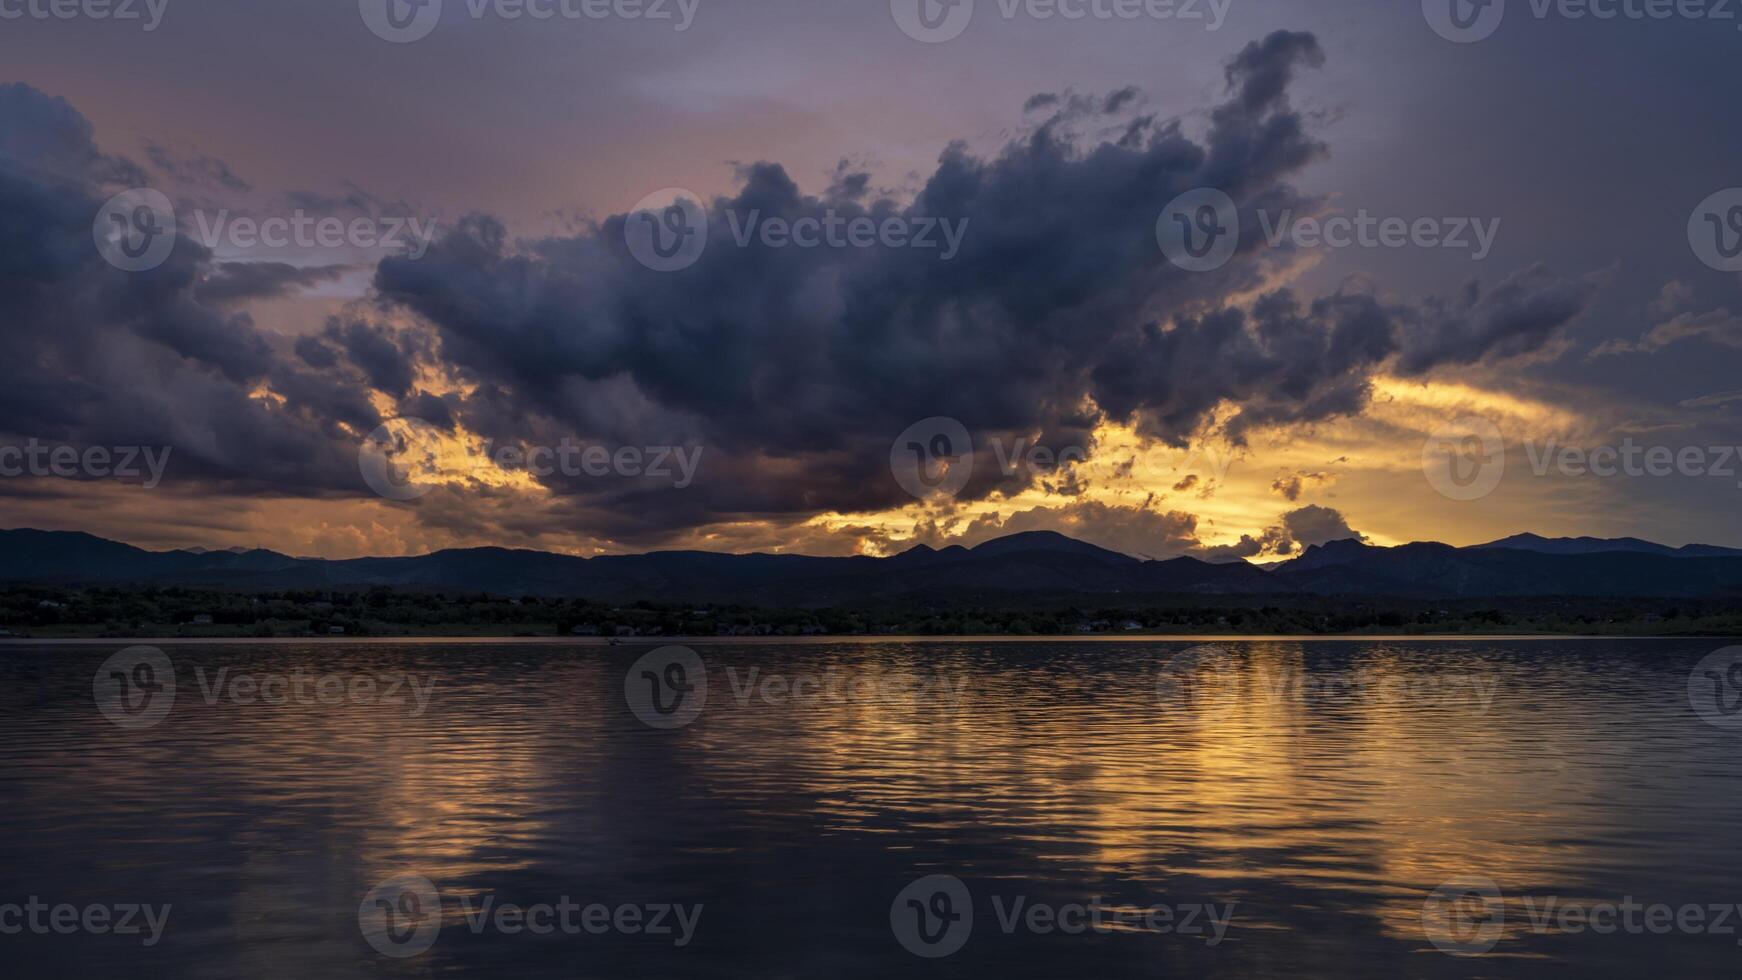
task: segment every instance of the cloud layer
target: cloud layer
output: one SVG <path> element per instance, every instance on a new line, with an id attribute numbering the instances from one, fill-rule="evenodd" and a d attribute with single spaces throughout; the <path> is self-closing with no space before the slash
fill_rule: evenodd
<path id="1" fill-rule="evenodd" d="M 475 213 L 418 257 L 389 256 L 374 271 L 375 296 L 301 337 L 261 328 L 249 306 L 338 279 L 343 267 L 220 261 L 185 234 L 162 267 L 132 275 L 107 266 L 92 247 L 91 222 L 108 193 L 149 180 L 144 167 L 100 152 L 91 125 L 69 105 L 20 84 L 0 89 L 0 318 L 0 410 L 11 433 L 80 443 L 174 445 L 173 480 L 237 494 L 368 499 L 355 457 L 360 438 L 395 413 L 503 445 L 703 446 L 707 455 L 693 487 L 677 492 L 646 480 L 557 473 L 537 477 L 550 495 L 527 520 L 562 520 L 592 536 L 645 546 L 716 525 L 754 521 L 794 527 L 818 516 L 883 512 L 913 503 L 889 473 L 890 441 L 919 418 L 960 419 L 981 455 L 959 504 L 1010 496 L 1042 479 L 1030 469 L 999 467 L 987 447 L 1026 439 L 1051 451 L 1094 448 L 1096 430 L 1112 423 L 1175 447 L 1210 433 L 1239 445 L 1258 428 L 1304 424 L 1362 412 L 1379 371 L 1411 376 L 1540 351 L 1586 309 L 1596 284 L 1529 268 L 1488 289 L 1473 282 L 1456 297 L 1407 303 L 1357 284 L 1314 298 L 1283 288 L 1293 255 L 1247 240 L 1221 269 L 1195 274 L 1171 265 L 1156 244 L 1156 217 L 1178 195 L 1205 187 L 1228 193 L 1245 219 L 1259 211 L 1311 214 L 1324 205 L 1289 182 L 1328 149 L 1289 99 L 1295 77 L 1325 60 L 1313 35 L 1280 31 L 1243 48 L 1226 66 L 1226 93 L 1194 134 L 1180 121 L 1145 116 L 1135 88 L 1096 98 L 1049 94 L 1030 99 L 1032 126 L 991 155 L 952 143 L 910 196 L 874 192 L 871 175 L 844 166 L 823 192 L 807 195 L 778 163 L 747 164 L 735 192 L 707 202 L 708 246 L 693 267 L 663 274 L 638 263 L 624 243 L 627 215 L 613 215 L 568 236 L 516 240 L 500 218 Z M 733 235 L 748 220 L 946 220 L 965 230 L 958 255 L 911 247 L 777 247 Z M 1007 516 L 1004 526 L 1051 518 L 1174 553 L 1196 547 L 1191 515 L 1078 501 L 1074 511 Z M 442 493 L 410 505 L 432 526 L 507 534 L 514 518 Z M 1255 538 L 1257 553 L 1350 530 L 1339 514 L 1309 505 Z M 147 160 L 170 179 L 248 188 L 223 162 L 152 147 Z M 1053 476 L 1063 497 L 1080 493 L 1067 472 Z M 1299 481 L 1277 489 L 1298 503 Z"/>

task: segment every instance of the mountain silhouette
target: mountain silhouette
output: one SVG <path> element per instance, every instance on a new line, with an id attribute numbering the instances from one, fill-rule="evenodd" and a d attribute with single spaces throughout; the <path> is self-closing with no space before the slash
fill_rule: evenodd
<path id="1" fill-rule="evenodd" d="M 1213 563 L 1190 557 L 1146 561 L 1053 532 L 1031 532 L 1001 537 L 972 547 L 920 545 L 889 558 L 671 552 L 585 558 L 537 551 L 488 548 L 446 550 L 419 556 L 328 560 L 293 557 L 262 549 L 150 551 L 83 533 L 20 529 L 0 532 L 0 582 L 70 585 L 176 585 L 258 590 L 387 587 L 621 600 L 638 598 L 783 606 L 828 606 L 870 600 L 995 593 L 1054 597 L 1125 594 L 1300 595 L 1459 599 L 1530 596 L 1627 597 L 1742 597 L 1742 550 L 1696 545 L 1675 548 L 1634 539 L 1547 538 L 1526 534 L 1468 548 L 1423 541 L 1389 548 L 1350 539 L 1315 545 L 1289 560 L 1266 568 L 1245 562 Z"/>
<path id="2" fill-rule="evenodd" d="M 1547 538 L 1527 532 L 1475 547 L 1522 550 L 1553 554 L 1588 554 L 1620 551 L 1691 557 L 1742 556 L 1742 550 L 1701 544 L 1691 544 L 1675 548 L 1635 538 L 1602 539 L 1591 537 L 1559 538 Z"/>

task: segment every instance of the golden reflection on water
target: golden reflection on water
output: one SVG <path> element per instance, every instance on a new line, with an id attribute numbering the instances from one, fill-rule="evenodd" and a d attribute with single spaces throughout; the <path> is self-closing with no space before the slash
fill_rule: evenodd
<path id="1" fill-rule="evenodd" d="M 444 907 L 450 919 L 459 914 L 453 902 L 462 896 L 480 898 L 485 891 L 461 891 L 456 885 L 536 865 L 542 844 L 561 832 L 547 815 L 552 775 L 562 771 L 568 792 L 586 795 L 588 770 L 567 770 L 558 765 L 565 745 L 598 743 L 610 720 L 600 712 L 566 711 L 561 698 L 532 697 L 505 710 L 491 698 L 473 698 L 465 690 L 448 690 L 433 699 L 427 718 L 408 719 L 403 712 L 349 711 L 329 720 L 328 738 L 355 740 L 384 749 L 363 793 L 376 818 L 360 824 L 355 863 L 366 880 L 377 881 L 411 870 L 443 884 Z M 613 683 L 601 662 L 572 663 L 528 675 L 521 681 L 530 692 L 591 691 Z"/>
<path id="2" fill-rule="evenodd" d="M 1059 644 L 888 643 L 697 647 L 709 666 L 707 708 L 689 728 L 659 732 L 639 724 L 624 707 L 623 676 L 638 650 L 403 647 L 176 652 L 178 666 L 260 672 L 409 673 L 436 686 L 426 708 L 348 701 L 269 707 L 206 700 L 186 676 L 172 721 L 145 735 L 123 736 L 89 708 L 89 666 L 70 672 L 67 697 L 7 705 L 0 769 L 18 790 L 14 836 L 77 848 L 101 840 L 128 841 L 134 852 L 189 854 L 173 871 L 224 899 L 207 939 L 237 943 L 224 968 L 267 976 L 285 972 L 285 944 L 295 944 L 297 968 L 319 972 L 355 953 L 355 902 L 374 884 L 409 871 L 439 882 L 447 922 L 461 918 L 460 902 L 518 887 L 547 902 L 561 889 L 656 887 L 677 898 L 756 874 L 751 890 L 774 888 L 790 869 L 771 856 L 796 843 L 872 854 L 899 877 L 932 871 L 1053 886 L 1084 899 L 1120 882 L 1164 900 L 1175 886 L 1241 903 L 1239 928 L 1303 941 L 1298 915 L 1348 921 L 1407 948 L 1425 947 L 1423 899 L 1444 881 L 1480 875 L 1505 889 L 1509 941 L 1525 926 L 1517 895 L 1601 896 L 1612 874 L 1648 869 L 1672 882 L 1702 875 L 1697 822 L 1670 834 L 1715 785 L 1686 776 L 1700 767 L 1729 778 L 1727 745 L 1714 735 L 1690 757 L 1681 679 L 1641 661 L 1511 652 L 1496 644 L 1309 643 L 1281 640 L 1222 643 L 1182 660 L 1185 643 Z M 1527 944 L 1503 942 L 1495 955 L 1519 956 Z"/>
<path id="3" fill-rule="evenodd" d="M 1188 685 L 1156 685 L 1172 651 L 1134 647 L 1142 669 L 1108 673 L 989 665 L 980 657 L 922 648 L 892 660 L 888 651 L 847 649 L 818 672 L 958 680 L 959 696 L 933 685 L 920 695 L 826 696 L 772 703 L 728 686 L 716 662 L 710 696 L 726 702 L 691 739 L 717 792 L 742 798 L 808 796 L 826 832 L 926 835 L 942 841 L 968 831 L 993 832 L 1035 862 L 1033 877 L 1095 873 L 1161 882 L 1177 872 L 1224 882 L 1236 891 L 1256 880 L 1295 887 L 1303 902 L 1356 900 L 1391 937 L 1421 941 L 1423 897 L 1442 882 L 1475 872 L 1519 887 L 1551 883 L 1564 894 L 1602 861 L 1603 825 L 1567 828 L 1568 816 L 1601 819 L 1588 805 L 1605 797 L 1606 771 L 1589 763 L 1601 716 L 1572 710 L 1545 725 L 1531 695 L 1544 681 L 1513 665 L 1466 657 L 1445 665 L 1375 643 L 1333 666 L 1309 665 L 1306 643 L 1263 642 L 1229 645 L 1218 660 L 1197 666 Z M 807 747 L 802 757 L 771 764 L 756 747 L 784 737 Z M 1564 762 L 1582 758 L 1574 779 Z"/>

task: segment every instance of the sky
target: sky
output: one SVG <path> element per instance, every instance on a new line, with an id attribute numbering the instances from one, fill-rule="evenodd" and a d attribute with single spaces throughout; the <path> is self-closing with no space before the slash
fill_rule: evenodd
<path id="1" fill-rule="evenodd" d="M 1727 5 L 1211 0 L 334 0 L 0 0 L 0 526 L 85 531 L 151 548 L 248 546 L 334 558 L 492 545 L 591 554 L 671 549 L 887 554 L 1049 528 L 1139 556 L 1274 561 L 1335 538 L 1475 544 L 1523 531 L 1742 545 L 1742 140 L 1732 97 L 1742 21 Z"/>

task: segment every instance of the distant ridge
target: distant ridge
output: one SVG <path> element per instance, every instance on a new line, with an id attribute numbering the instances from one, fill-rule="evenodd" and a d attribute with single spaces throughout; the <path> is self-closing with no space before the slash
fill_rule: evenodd
<path id="1" fill-rule="evenodd" d="M 1742 556 L 1742 550 L 1702 544 L 1691 544 L 1676 548 L 1630 537 L 1607 539 L 1588 537 L 1547 538 L 1528 532 L 1473 547 L 1524 550 L 1548 554 L 1589 554 L 1605 552 L 1628 552 L 1693 557 Z"/>
<path id="2" fill-rule="evenodd" d="M 178 585 L 257 590 L 399 588 L 622 600 L 645 599 L 747 603 L 771 606 L 826 606 L 882 599 L 1001 594 L 1047 597 L 1186 594 L 1360 596 L 1437 599 L 1538 596 L 1599 597 L 1742 597 L 1742 550 L 1700 545 L 1673 548 L 1636 539 L 1546 538 L 1526 533 L 1465 549 L 1426 541 L 1388 548 L 1349 539 L 1311 546 L 1291 560 L 1266 568 L 1244 562 L 1214 563 L 1190 557 L 1146 561 L 1052 532 L 1028 532 L 990 540 L 973 547 L 913 548 L 889 558 L 675 552 L 584 558 L 536 551 L 489 548 L 448 550 L 415 557 L 332 560 L 297 558 L 262 549 L 150 551 L 82 533 L 23 529 L 0 532 L 0 582 L 69 585 Z"/>

